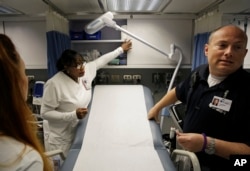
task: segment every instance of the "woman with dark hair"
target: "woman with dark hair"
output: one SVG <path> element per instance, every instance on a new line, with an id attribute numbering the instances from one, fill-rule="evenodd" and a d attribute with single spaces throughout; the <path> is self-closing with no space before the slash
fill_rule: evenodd
<path id="1" fill-rule="evenodd" d="M 54 150 L 59 149 L 63 150 L 65 156 L 67 156 L 68 151 L 75 135 L 75 128 L 79 120 L 84 118 L 88 112 L 87 107 L 91 99 L 92 95 L 92 82 L 96 75 L 97 70 L 103 67 L 110 61 L 118 56 L 124 52 L 130 50 L 132 45 L 131 41 L 125 41 L 119 48 L 100 57 L 93 61 L 86 63 L 81 55 L 75 51 L 69 49 L 64 51 L 58 61 L 57 64 L 58 73 L 57 73 L 50 79 L 46 83 L 44 87 L 44 91 L 42 103 L 41 108 L 41 114 L 44 119 L 48 121 L 48 126 L 44 126 L 50 130 L 44 130 L 50 134 L 45 136 L 46 151 Z"/>
<path id="2" fill-rule="evenodd" d="M 0 101 L 0 171 L 12 171 L 16 170 L 21 171 L 52 171 L 52 166 L 43 152 L 44 151 L 37 136 L 36 131 L 36 125 L 30 124 L 35 121 L 31 111 L 26 102 L 27 98 L 28 86 L 28 80 L 25 74 L 25 66 L 23 61 L 19 55 L 13 43 L 10 38 L 3 34 L 0 34 L 0 92 L 1 96 Z"/>

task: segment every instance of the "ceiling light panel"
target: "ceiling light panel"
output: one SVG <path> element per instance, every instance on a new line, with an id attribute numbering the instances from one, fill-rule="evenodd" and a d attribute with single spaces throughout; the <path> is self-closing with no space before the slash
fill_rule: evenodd
<path id="1" fill-rule="evenodd" d="M 0 5 L 0 15 L 12 15 L 23 14 L 21 12 L 13 8 L 6 6 Z"/>
<path id="2" fill-rule="evenodd" d="M 158 12 L 162 10 L 169 2 L 169 0 L 106 0 L 107 9 L 110 11 L 115 12 Z"/>

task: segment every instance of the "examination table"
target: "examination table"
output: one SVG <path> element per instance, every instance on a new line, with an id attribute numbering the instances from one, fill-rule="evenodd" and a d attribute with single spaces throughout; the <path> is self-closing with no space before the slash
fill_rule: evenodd
<path id="1" fill-rule="evenodd" d="M 94 88 L 92 101 L 89 110 L 88 116 L 79 122 L 77 129 L 75 138 L 66 159 L 61 167 L 60 171 L 144 171 L 175 171 L 176 169 L 167 150 L 163 144 L 162 140 L 162 136 L 159 125 L 154 121 L 149 121 L 147 118 L 147 112 L 154 104 L 152 94 L 149 88 L 142 85 L 96 85 Z"/>

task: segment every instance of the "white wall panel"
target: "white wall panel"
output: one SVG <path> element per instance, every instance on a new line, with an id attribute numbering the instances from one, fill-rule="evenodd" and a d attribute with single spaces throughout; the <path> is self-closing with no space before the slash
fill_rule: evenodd
<path id="1" fill-rule="evenodd" d="M 47 53 L 46 32 L 46 28 L 45 21 L 8 21 L 10 22 L 5 22 L 5 33 L 12 39 L 25 63 L 27 69 L 42 69 L 47 68 Z"/>
<path id="2" fill-rule="evenodd" d="M 249 19 L 246 21 L 246 19 L 241 16 L 224 16 L 223 21 L 222 20 L 223 24 L 223 25 L 232 24 L 233 24 L 241 28 L 242 28 L 243 31 L 244 29 L 248 37 L 248 42 L 247 46 L 248 52 L 245 57 L 244 64 L 244 68 L 249 69 L 250 69 L 250 21 Z M 246 23 L 247 22 L 246 28 L 244 27 L 245 21 Z"/>
<path id="3" fill-rule="evenodd" d="M 127 27 L 128 31 L 143 39 L 156 47 L 164 52 L 169 53 L 170 51 L 170 44 L 173 43 L 181 47 L 184 55 L 184 58 L 182 64 L 190 64 L 193 38 L 192 33 L 192 21 L 188 20 L 156 19 L 131 19 L 127 21 Z M 176 62 L 171 61 L 162 54 L 142 43 L 133 38 L 131 38 L 133 42 L 133 49 L 130 51 L 128 63 L 130 65 L 164 65 L 169 65 L 175 66 Z M 179 56 L 176 54 L 177 61 Z"/>
<path id="4" fill-rule="evenodd" d="M 4 33 L 3 22 L 0 22 L 0 33 Z"/>

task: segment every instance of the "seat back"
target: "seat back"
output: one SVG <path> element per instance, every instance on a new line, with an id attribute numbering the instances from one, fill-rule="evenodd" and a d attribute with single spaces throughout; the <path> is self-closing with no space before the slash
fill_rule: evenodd
<path id="1" fill-rule="evenodd" d="M 46 82 L 42 81 L 36 81 L 34 85 L 33 94 L 33 102 L 32 100 L 33 105 L 41 105 L 42 98 L 43 94 L 44 84 Z"/>
<path id="2" fill-rule="evenodd" d="M 176 167 L 177 171 L 201 171 L 199 161 L 195 153 L 187 151 L 183 149 L 177 149 L 173 149 L 173 150 L 171 154 L 171 158 L 174 163 Z M 183 126 L 186 108 L 186 107 L 187 106 L 182 103 L 178 103 L 169 107 L 169 112 L 172 119 L 174 123 L 175 128 L 177 129 L 181 132 L 183 132 Z"/>
<path id="3" fill-rule="evenodd" d="M 172 119 L 174 123 L 175 128 L 179 130 L 181 132 L 182 132 L 184 119 L 185 115 L 186 105 L 185 105 L 182 103 L 177 103 L 175 104 L 170 106 L 169 108 L 169 112 Z"/>

